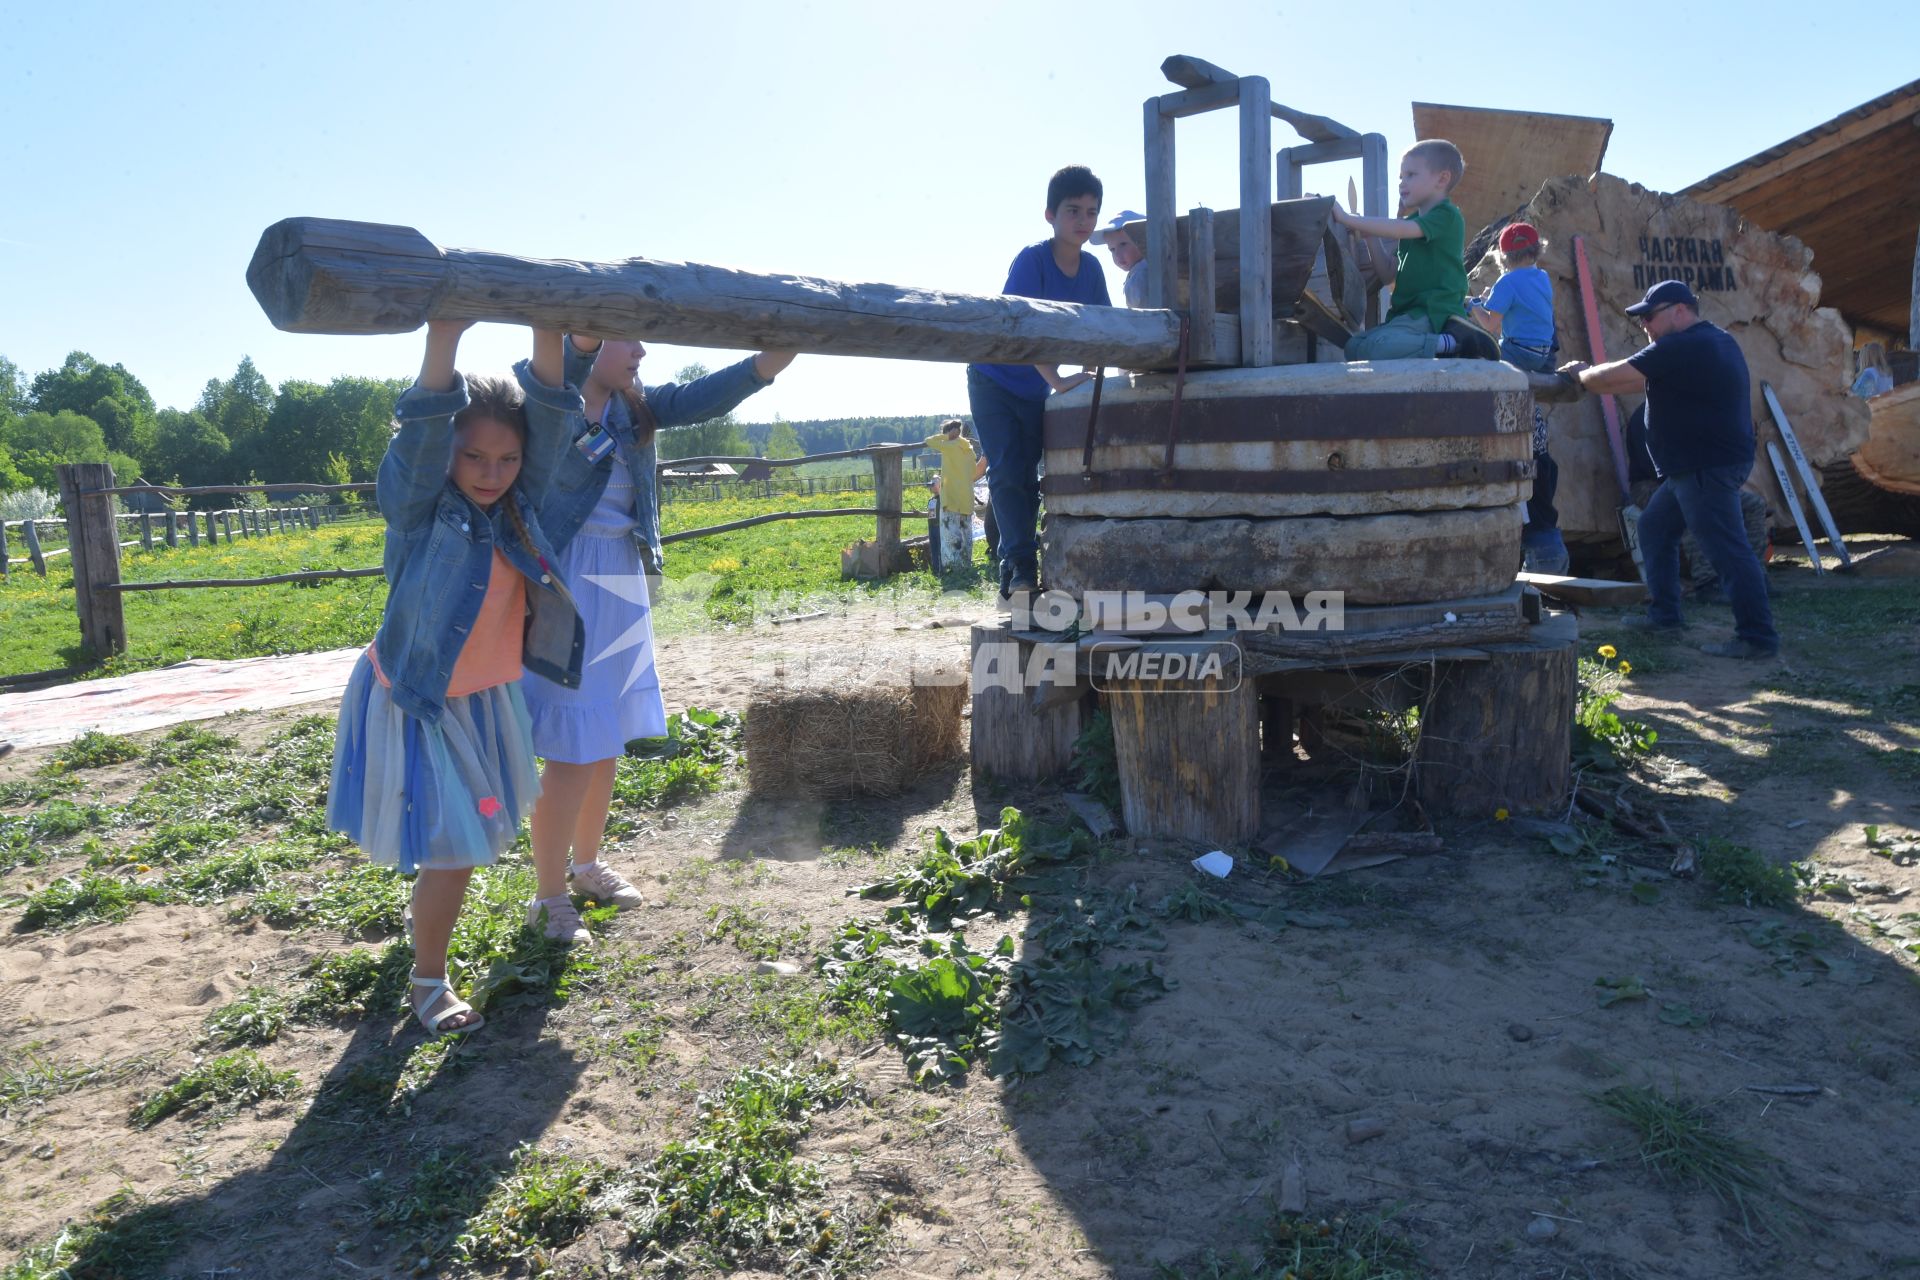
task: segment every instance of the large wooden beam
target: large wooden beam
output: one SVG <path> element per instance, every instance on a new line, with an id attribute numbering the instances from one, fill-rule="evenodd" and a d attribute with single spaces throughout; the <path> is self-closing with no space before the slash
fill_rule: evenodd
<path id="1" fill-rule="evenodd" d="M 1006 296 L 982 296 L 877 283 L 851 283 L 639 258 L 613 263 L 533 259 L 474 250 L 440 249 L 412 228 L 316 218 L 289 218 L 266 229 L 247 271 L 248 284 L 274 326 L 290 332 L 350 334 L 407 333 L 434 317 L 506 322 L 606 336 L 738 349 L 787 349 L 824 354 L 961 362 L 1062 363 L 1148 368 L 1171 364 L 1178 350 L 1179 318 L 1169 311 L 1100 307 Z"/>

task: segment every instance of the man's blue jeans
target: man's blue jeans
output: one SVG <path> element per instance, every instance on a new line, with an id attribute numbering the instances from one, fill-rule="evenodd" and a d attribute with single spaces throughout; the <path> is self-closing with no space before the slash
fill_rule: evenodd
<path id="1" fill-rule="evenodd" d="M 1747 538 L 1738 495 L 1750 468 L 1735 465 L 1669 474 L 1647 503 L 1638 526 L 1649 598 L 1649 619 L 1658 626 L 1680 626 L 1680 546 L 1682 533 L 1690 530 L 1715 569 L 1732 604 L 1737 638 L 1765 650 L 1778 650 L 1779 637 L 1772 620 L 1764 571 Z"/>
<path id="2" fill-rule="evenodd" d="M 1009 571 L 1034 576 L 1037 567 L 1038 549 L 1036 530 L 1040 498 L 1038 471 L 1042 455 L 1042 428 L 1046 401 L 1024 399 L 970 367 L 967 375 L 971 415 L 988 464 L 989 493 L 999 539 L 992 551 L 1001 563 L 1003 579 Z"/>

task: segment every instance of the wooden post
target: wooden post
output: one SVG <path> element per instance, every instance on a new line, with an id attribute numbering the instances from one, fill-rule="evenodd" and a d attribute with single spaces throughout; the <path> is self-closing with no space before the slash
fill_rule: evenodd
<path id="1" fill-rule="evenodd" d="M 1131 835 L 1172 837 L 1217 846 L 1249 841 L 1257 834 L 1260 816 L 1260 716 L 1254 682 L 1244 677 L 1233 640 L 1214 635 L 1141 646 L 1141 651 L 1195 652 L 1201 639 L 1218 641 L 1214 648 L 1232 653 L 1233 659 L 1222 674 L 1201 679 L 1116 679 L 1105 685 L 1113 725 L 1125 823 Z"/>
<path id="2" fill-rule="evenodd" d="M 181 513 L 184 521 L 190 547 L 197 548 L 199 544 L 199 524 L 194 512 L 188 510 Z"/>
<path id="3" fill-rule="evenodd" d="M 317 508 L 310 505 L 305 510 L 306 524 L 309 531 L 318 531 L 320 524 L 320 516 Z"/>
<path id="4" fill-rule="evenodd" d="M 5 522 L 0 519 L 0 580 L 10 576 L 10 566 L 9 561 L 10 553 L 6 531 Z"/>
<path id="5" fill-rule="evenodd" d="M 219 536 L 216 524 L 216 512 L 210 510 L 204 514 L 209 545 L 219 545 Z"/>
<path id="6" fill-rule="evenodd" d="M 143 551 L 149 552 L 153 551 L 153 533 L 151 513 L 143 509 L 139 514 L 139 536 Z"/>
<path id="7" fill-rule="evenodd" d="M 1430 813 L 1488 820 L 1499 810 L 1559 815 L 1566 802 L 1570 771 L 1571 725 L 1575 706 L 1578 626 L 1571 614 L 1561 614 L 1531 629 L 1525 642 L 1477 645 L 1489 654 L 1487 661 L 1439 663 L 1424 705 L 1415 759 L 1418 796 Z"/>
<path id="8" fill-rule="evenodd" d="M 227 544 L 231 543 L 233 536 L 232 511 L 226 510 L 219 513 L 221 527 Z"/>
<path id="9" fill-rule="evenodd" d="M 1368 217 L 1387 217 L 1396 212 L 1388 206 L 1389 171 L 1387 146 L 1385 136 L 1377 133 L 1362 134 L 1362 214 Z M 1379 289 L 1370 289 L 1367 297 L 1365 323 L 1369 328 L 1380 322 Z"/>
<path id="10" fill-rule="evenodd" d="M 1145 157 L 1145 194 L 1148 225 L 1146 305 L 1151 308 L 1171 307 L 1176 294 L 1177 267 L 1175 166 L 1175 120 L 1161 113 L 1159 97 L 1152 97 L 1144 105 Z"/>
<path id="11" fill-rule="evenodd" d="M 1281 148 L 1276 155 L 1276 199 L 1283 200 L 1302 198 L 1304 193 L 1304 166 L 1295 160 L 1295 148 Z"/>
<path id="12" fill-rule="evenodd" d="M 164 543 L 169 548 L 177 548 L 179 539 L 177 513 L 170 509 L 165 513 L 164 534 Z"/>
<path id="13" fill-rule="evenodd" d="M 876 522 L 876 541 L 883 573 L 893 573 L 901 556 L 900 542 L 901 522 L 898 514 L 902 509 L 904 499 L 903 466 L 904 446 L 879 448 L 872 456 L 875 499 L 875 508 L 897 514 L 878 516 Z"/>
<path id="14" fill-rule="evenodd" d="M 46 574 L 46 561 L 37 530 L 37 522 L 31 519 L 24 521 L 22 527 L 25 543 L 33 568 L 38 575 L 44 578 Z"/>
<path id="15" fill-rule="evenodd" d="M 1189 240 L 1189 357 L 1196 362 L 1213 362 L 1218 358 L 1215 346 L 1216 292 L 1213 213 L 1210 209 L 1200 207 L 1190 211 L 1188 224 Z"/>
<path id="16" fill-rule="evenodd" d="M 1240 208 L 1239 229 L 1241 348 L 1239 363 L 1244 367 L 1270 367 L 1273 363 L 1272 232 L 1267 211 L 1271 204 L 1273 153 L 1271 147 L 1272 102 L 1269 83 L 1264 77 L 1250 76 L 1239 80 L 1240 182 Z"/>
<path id="17" fill-rule="evenodd" d="M 125 651 L 125 630 L 119 591 L 111 589 L 120 582 L 118 533 L 111 497 L 97 495 L 96 491 L 115 487 L 111 465 L 103 463 L 60 464 L 58 471 L 63 503 L 67 512 L 70 554 L 73 564 L 77 610 L 83 642 L 102 658 Z"/>
<path id="18" fill-rule="evenodd" d="M 972 660 L 970 758 L 974 775 L 1018 782 L 1040 781 L 1053 776 L 1071 764 L 1074 744 L 1083 730 L 1086 699 L 1074 698 L 1051 705 L 1039 705 L 1024 680 L 1036 647 L 1013 639 L 1009 622 L 1000 620 L 971 627 Z M 1064 663 L 1067 672 L 1074 668 L 1070 651 Z"/>

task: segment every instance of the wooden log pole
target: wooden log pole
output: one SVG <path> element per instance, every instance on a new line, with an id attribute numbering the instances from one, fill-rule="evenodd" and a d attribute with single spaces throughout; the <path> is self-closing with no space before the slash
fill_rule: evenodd
<path id="1" fill-rule="evenodd" d="M 170 548 L 177 548 L 179 544 L 178 514 L 170 509 L 165 515 L 165 521 L 163 530 L 165 545 Z"/>
<path id="2" fill-rule="evenodd" d="M 900 559 L 901 519 L 899 514 L 904 499 L 903 464 L 904 447 L 876 451 L 872 457 L 876 509 L 889 513 L 876 516 L 876 541 L 884 572 L 892 572 Z"/>
<path id="3" fill-rule="evenodd" d="M 0 580 L 10 576 L 10 565 L 9 561 L 10 553 L 5 522 L 0 520 Z"/>
<path id="4" fill-rule="evenodd" d="M 143 510 L 139 514 L 139 539 L 143 551 L 150 552 L 154 549 L 152 517 L 150 512 Z"/>
<path id="5" fill-rule="evenodd" d="M 102 658 L 125 651 L 127 645 L 120 596 L 119 540 L 112 498 L 94 491 L 114 486 L 111 464 L 101 463 L 61 464 L 57 469 L 63 504 L 68 514 L 68 530 L 76 593 L 76 607 L 83 642 Z"/>
<path id="6" fill-rule="evenodd" d="M 442 250 L 412 228 L 305 217 L 285 219 L 265 230 L 247 272 L 248 284 L 271 322 L 289 332 L 368 334 L 409 332 L 432 318 L 468 319 L 583 331 L 613 337 L 735 349 L 791 349 L 813 353 L 961 362 L 1060 363 L 1146 368 L 1169 364 L 1177 350 L 1179 321 L 1174 314 L 873 283 L 852 283 L 638 258 L 612 263 L 533 259 L 473 250 Z"/>
<path id="7" fill-rule="evenodd" d="M 1578 626 L 1571 614 L 1561 614 L 1531 629 L 1524 642 L 1480 645 L 1487 655 L 1485 661 L 1437 663 L 1431 688 L 1422 707 L 1420 734 L 1415 756 L 1416 790 L 1429 813 L 1490 820 L 1502 807 L 1512 813 L 1558 814 L 1565 806 L 1570 776 L 1571 726 L 1575 704 Z"/>
<path id="8" fill-rule="evenodd" d="M 46 557 L 37 530 L 37 522 L 31 518 L 22 523 L 23 536 L 29 559 L 36 573 L 43 578 L 46 576 Z"/>
<path id="9" fill-rule="evenodd" d="M 1036 646 L 1014 639 L 1008 621 L 976 624 L 971 629 L 971 673 L 970 760 L 974 775 L 1018 782 L 1047 780 L 1072 762 L 1074 744 L 1084 728 L 1085 698 L 1041 706 L 1025 683 Z M 1069 679 L 1075 667 L 1069 644 L 1061 665 Z"/>
<path id="10" fill-rule="evenodd" d="M 1260 813 L 1260 708 L 1253 680 L 1244 677 L 1235 644 L 1214 632 L 1210 648 L 1233 656 L 1218 675 L 1171 678 L 1119 678 L 1095 682 L 1106 691 L 1113 727 L 1125 823 L 1133 835 L 1172 837 L 1217 846 L 1248 841 L 1258 832 Z M 1195 653 L 1196 638 L 1146 644 L 1131 652 Z"/>
<path id="11" fill-rule="evenodd" d="M 1234 352 L 1217 352 L 1215 341 L 1215 273 L 1213 213 L 1202 206 L 1191 211 L 1188 218 L 1189 246 L 1189 335 L 1190 357 L 1194 362 L 1209 363 L 1223 358 L 1232 359 L 1238 355 Z"/>
<path id="12" fill-rule="evenodd" d="M 182 513 L 190 548 L 197 548 L 200 540 L 199 533 L 199 523 L 194 513 L 189 510 Z"/>
<path id="13" fill-rule="evenodd" d="M 1161 112 L 1159 98 L 1149 98 L 1144 105 L 1145 195 L 1147 206 L 1147 307 L 1162 308 L 1173 306 L 1177 291 L 1176 193 L 1175 178 L 1175 120 Z"/>
<path id="14" fill-rule="evenodd" d="M 1244 367 L 1268 367 L 1274 363 L 1271 229 L 1267 218 L 1258 214 L 1269 207 L 1274 156 L 1271 147 L 1271 90 L 1264 77 L 1245 77 L 1239 81 L 1240 191 L 1239 247 L 1241 348 L 1239 364 Z"/>
<path id="15" fill-rule="evenodd" d="M 233 538 L 232 511 L 223 511 L 219 513 L 221 528 L 226 542 L 230 544 Z"/>

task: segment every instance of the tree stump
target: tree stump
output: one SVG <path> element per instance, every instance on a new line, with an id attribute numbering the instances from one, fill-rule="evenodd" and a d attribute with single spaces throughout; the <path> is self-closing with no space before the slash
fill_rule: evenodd
<path id="1" fill-rule="evenodd" d="M 1433 814 L 1487 818 L 1503 807 L 1511 812 L 1556 813 L 1565 803 L 1570 774 L 1571 726 L 1575 703 L 1578 627 L 1571 614 L 1561 614 L 1538 626 L 1525 642 L 1481 646 L 1489 656 L 1485 661 L 1440 663 L 1422 713 L 1416 760 L 1417 791 L 1422 804 Z"/>
<path id="2" fill-rule="evenodd" d="M 1241 670 L 1238 647 L 1226 642 L 1234 657 L 1221 674 L 1197 679 L 1117 679 L 1105 684 L 1113 726 L 1124 819 L 1130 834 L 1172 837 L 1219 846 L 1252 840 L 1260 820 L 1260 706 L 1254 683 Z M 1164 646 L 1193 649 L 1194 641 L 1175 641 Z"/>
<path id="3" fill-rule="evenodd" d="M 1074 746 L 1085 725 L 1085 697 L 1070 697 L 1060 700 L 1035 696 L 1049 691 L 1041 687 L 1028 687 L 1026 675 L 1036 668 L 1035 645 L 1014 639 L 1008 622 L 976 624 L 971 628 L 971 761 L 974 774 L 1009 781 L 1036 781 L 1052 777 L 1071 764 Z M 1067 644 L 1059 682 L 1074 680 L 1073 645 Z"/>

